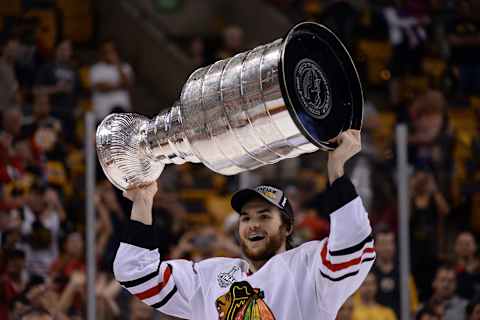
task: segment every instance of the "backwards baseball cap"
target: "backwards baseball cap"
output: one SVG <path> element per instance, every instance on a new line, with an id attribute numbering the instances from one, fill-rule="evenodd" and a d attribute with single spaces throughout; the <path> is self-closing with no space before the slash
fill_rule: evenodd
<path id="1" fill-rule="evenodd" d="M 255 198 L 260 198 L 264 199 L 278 208 L 279 208 L 282 213 L 286 215 L 292 225 L 294 218 L 293 211 L 289 201 L 282 190 L 268 185 L 261 185 L 254 188 L 248 188 L 237 191 L 232 197 L 231 202 L 231 206 L 236 212 L 240 213 L 242 208 L 246 203 Z"/>

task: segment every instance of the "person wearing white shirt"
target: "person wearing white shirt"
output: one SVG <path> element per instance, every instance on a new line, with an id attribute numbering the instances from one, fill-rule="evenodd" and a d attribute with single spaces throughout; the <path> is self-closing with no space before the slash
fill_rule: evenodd
<path id="1" fill-rule="evenodd" d="M 121 61 L 113 41 L 106 41 L 102 43 L 100 50 L 101 58 L 99 62 L 92 66 L 90 73 L 90 77 L 93 93 L 92 97 L 94 110 L 97 121 L 100 121 L 113 111 L 130 111 L 131 107 L 130 95 L 129 91 L 133 83 L 133 71 L 129 64 Z"/>
<path id="2" fill-rule="evenodd" d="M 238 234 L 244 258 L 240 259 L 217 257 L 198 262 L 185 260 L 168 260 L 161 257 L 158 248 L 160 239 L 153 224 L 152 210 L 153 198 L 157 190 L 156 182 L 147 186 L 126 191 L 124 195 L 133 202 L 131 217 L 120 236 L 121 243 L 117 252 L 113 267 L 116 280 L 134 296 L 153 308 L 166 314 L 184 319 L 218 320 L 303 320 L 312 319 L 335 320 L 338 311 L 347 298 L 361 285 L 375 260 L 375 252 L 368 215 L 352 183 L 344 174 L 344 163 L 360 150 L 360 131 L 348 130 L 337 139 L 339 146 L 329 154 L 328 171 L 330 184 L 328 199 L 331 225 L 329 237 L 320 241 L 310 241 L 294 249 L 289 249 L 289 238 L 293 232 L 294 218 L 293 210 L 284 192 L 274 187 L 265 185 L 238 191 L 231 199 L 232 208 L 239 213 Z"/>

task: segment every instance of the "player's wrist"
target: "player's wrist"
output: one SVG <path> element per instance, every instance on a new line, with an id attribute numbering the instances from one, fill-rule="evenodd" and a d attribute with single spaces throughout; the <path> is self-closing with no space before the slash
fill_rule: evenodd
<path id="1" fill-rule="evenodd" d="M 132 208 L 130 219 L 136 221 L 140 222 L 147 225 L 151 225 L 153 223 L 152 214 L 153 203 L 153 199 L 145 198 L 141 198 L 139 199 L 135 199 Z"/>
<path id="2" fill-rule="evenodd" d="M 329 181 L 330 185 L 339 178 L 343 176 L 344 174 L 344 163 L 341 161 L 337 161 L 332 158 L 330 158 L 327 166 Z"/>

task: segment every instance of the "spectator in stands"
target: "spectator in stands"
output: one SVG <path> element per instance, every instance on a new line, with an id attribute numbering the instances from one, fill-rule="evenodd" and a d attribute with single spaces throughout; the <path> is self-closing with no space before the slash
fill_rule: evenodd
<path id="1" fill-rule="evenodd" d="M 15 108 L 3 110 L 2 116 L 3 114 L 2 125 L 0 132 L 0 187 L 2 187 L 2 199 L 5 195 L 5 191 L 3 187 L 8 183 L 14 180 L 18 177 L 18 167 L 12 160 L 15 148 L 14 143 L 15 139 L 17 139 L 21 131 L 22 115 L 19 109 Z"/>
<path id="2" fill-rule="evenodd" d="M 443 315 L 437 311 L 436 311 L 430 307 L 425 307 L 427 308 L 422 308 L 417 314 L 415 318 L 417 320 L 441 320 L 443 319 Z"/>
<path id="3" fill-rule="evenodd" d="M 354 298 L 350 297 L 343 304 L 338 312 L 336 320 L 354 320 L 355 318 L 353 317 L 354 313 L 354 304 L 353 299 Z"/>
<path id="4" fill-rule="evenodd" d="M 332 30 L 342 41 L 347 48 L 351 49 L 353 46 L 354 33 L 359 13 L 352 3 L 352 1 L 340 0 L 336 0 L 332 1 L 326 1 L 325 7 L 320 18 L 321 23 L 324 24 Z"/>
<path id="5" fill-rule="evenodd" d="M 5 183 L 12 181 L 14 177 L 14 173 L 11 168 L 16 166 L 12 162 L 12 157 L 15 149 L 14 142 L 19 136 L 21 132 L 22 122 L 22 112 L 17 108 L 10 108 L 12 109 L 7 109 L 2 112 L 2 125 L 0 129 L 0 182 Z"/>
<path id="6" fill-rule="evenodd" d="M 62 130 L 62 125 L 59 119 L 53 116 L 51 110 L 50 98 L 49 94 L 43 92 L 39 92 L 34 95 L 34 100 L 32 114 L 31 116 L 24 117 L 22 129 L 22 134 L 25 136 L 32 137 L 36 131 L 40 128 L 51 128 L 56 132 L 60 134 Z"/>
<path id="7" fill-rule="evenodd" d="M 391 1 L 392 5 L 385 7 L 383 13 L 388 25 L 390 42 L 393 47 L 393 53 L 390 65 L 392 76 L 390 91 L 391 99 L 396 106 L 400 100 L 400 84 L 399 79 L 409 74 L 418 75 L 421 71 L 421 63 L 423 58 L 424 46 L 427 36 L 425 26 L 430 21 L 428 17 L 416 17 L 406 10 L 404 1 Z"/>
<path id="8" fill-rule="evenodd" d="M 133 320 L 150 320 L 154 318 L 154 309 L 144 303 L 139 299 L 135 297 L 131 297 L 130 300 L 129 306 L 130 310 L 130 319 Z"/>
<path id="9" fill-rule="evenodd" d="M 23 117 L 21 110 L 18 108 L 11 108 L 4 110 L 3 114 L 1 133 L 7 135 L 10 139 L 14 139 L 18 138 L 19 134 L 21 133 L 21 129 Z"/>
<path id="10" fill-rule="evenodd" d="M 103 42 L 100 47 L 100 60 L 97 64 L 93 65 L 90 71 L 90 78 L 93 90 L 93 106 L 97 121 L 100 121 L 113 111 L 118 112 L 131 110 L 130 91 L 133 85 L 133 71 L 129 64 L 121 61 L 115 45 L 112 41 L 108 40 Z"/>
<path id="11" fill-rule="evenodd" d="M 373 134 L 374 130 L 379 127 L 380 123 L 379 115 L 374 105 L 370 101 L 366 101 L 364 108 L 364 114 L 362 132 L 362 151 L 351 160 L 353 160 L 349 165 L 348 170 L 350 174 L 352 182 L 355 186 L 359 194 L 362 198 L 363 203 L 366 209 L 371 212 L 373 197 L 372 179 L 375 179 L 375 175 L 372 174 L 379 155 L 378 149 L 374 143 Z"/>
<path id="12" fill-rule="evenodd" d="M 187 259 L 195 261 L 200 261 L 212 257 L 219 256 L 230 257 L 232 258 L 241 256 L 240 248 L 235 244 L 221 232 L 211 227 L 204 227 L 184 233 L 177 246 L 173 248 L 171 255 L 173 259 Z"/>
<path id="13" fill-rule="evenodd" d="M 76 271 L 71 275 L 67 284 L 61 293 L 59 298 L 57 302 L 56 310 L 69 316 L 79 316 L 83 318 L 84 312 L 85 295 L 86 277 L 85 273 L 80 271 Z"/>
<path id="14" fill-rule="evenodd" d="M 51 97 L 52 115 L 57 118 L 62 120 L 64 127 L 73 129 L 74 125 L 74 119 L 75 109 L 77 105 L 77 99 L 79 84 L 79 79 L 78 72 L 72 60 L 73 49 L 71 41 L 67 40 L 63 40 L 57 45 L 55 55 L 54 61 L 43 66 L 38 73 L 34 90 L 38 93 L 48 94 Z M 69 135 L 71 138 L 73 135 Z"/>
<path id="15" fill-rule="evenodd" d="M 172 189 L 168 190 L 168 184 L 158 181 L 158 187 L 159 191 L 155 196 L 153 205 L 154 223 L 160 234 L 159 245 L 159 252 L 165 254 L 169 254 L 173 242 L 175 244 L 185 231 L 188 224 L 185 218 L 187 214 L 187 211 L 183 203 L 180 202 L 178 192 L 172 191 L 177 189 Z M 110 187 L 111 183 L 107 183 Z"/>
<path id="16" fill-rule="evenodd" d="M 190 55 L 192 59 L 195 66 L 196 67 L 201 67 L 206 65 L 206 58 L 205 45 L 204 40 L 200 37 L 194 37 L 191 42 L 190 45 Z"/>
<path id="17" fill-rule="evenodd" d="M 96 315 L 98 319 L 106 319 L 104 320 L 113 319 L 117 319 L 120 315 L 120 307 L 117 302 L 116 299 L 122 289 L 122 288 L 118 282 L 114 280 L 111 272 L 107 272 L 99 271 L 96 276 L 96 299 L 97 303 L 96 308 Z"/>
<path id="18" fill-rule="evenodd" d="M 111 215 L 112 211 L 111 206 L 108 201 L 109 201 L 108 196 L 102 195 L 97 194 L 95 198 L 95 208 L 97 213 L 97 217 L 96 242 L 96 256 L 99 263 L 105 262 L 104 259 L 106 259 L 106 249 L 112 233 L 112 224 Z M 114 203 L 119 213 L 123 213 L 119 207 L 118 203 Z M 115 195 L 112 193 L 113 197 Z"/>
<path id="19" fill-rule="evenodd" d="M 52 265 L 50 269 L 50 275 L 57 283 L 66 284 L 68 280 L 73 273 L 77 271 L 85 271 L 84 248 L 85 250 L 82 235 L 78 232 L 75 231 L 70 233 L 66 237 L 66 239 L 63 243 L 63 248 L 62 252 L 56 261 Z"/>
<path id="20" fill-rule="evenodd" d="M 32 274 L 46 277 L 52 264 L 58 256 L 58 240 L 61 222 L 66 218 L 64 209 L 57 192 L 38 183 L 33 186 L 28 195 L 26 204 L 22 209 L 23 222 L 21 227 L 23 236 L 26 237 L 27 241 L 25 248 L 27 256 L 27 270 Z"/>
<path id="21" fill-rule="evenodd" d="M 1 48 L 0 65 L 0 110 L 4 110 L 12 106 L 16 105 L 17 101 L 17 95 L 19 91 L 19 86 L 18 81 L 16 77 L 15 70 L 15 64 L 19 45 L 19 41 L 16 37 L 11 37 L 4 42 Z"/>
<path id="22" fill-rule="evenodd" d="M 323 213 L 327 212 L 325 205 L 328 200 L 325 193 L 319 193 L 313 198 L 307 201 L 303 201 L 302 205 L 297 210 L 298 214 L 295 218 L 295 232 L 293 236 L 295 245 L 299 245 L 307 241 L 316 240 L 320 240 L 329 235 L 330 225 L 328 217 Z"/>
<path id="23" fill-rule="evenodd" d="M 466 196 L 467 202 L 469 204 L 470 214 L 468 213 L 463 225 L 469 225 L 470 230 L 476 234 L 480 234 L 480 105 L 474 109 L 476 127 L 468 153 L 468 158 L 466 162 L 466 177 L 468 177 L 465 182 L 463 188 L 463 196 Z"/>
<path id="24" fill-rule="evenodd" d="M 390 308 L 386 306 L 379 304 L 375 297 L 376 297 L 378 288 L 376 276 L 373 273 L 369 273 L 363 283 L 360 287 L 358 291 L 359 297 L 359 302 L 355 305 L 353 318 L 356 320 L 367 320 L 376 319 L 391 320 L 395 320 L 396 318 L 394 311 Z"/>
<path id="25" fill-rule="evenodd" d="M 476 241 L 472 233 L 467 231 L 464 231 L 459 234 L 456 239 L 454 248 L 456 261 L 457 283 L 457 292 L 459 296 L 470 301 L 472 299 L 480 293 L 480 262 L 476 253 L 477 249 Z"/>
<path id="26" fill-rule="evenodd" d="M 443 309 L 444 315 L 444 320 L 460 320 L 465 319 L 465 314 L 467 303 L 467 301 L 456 295 L 457 282 L 455 270 L 453 266 L 448 264 L 444 264 L 437 269 L 434 280 L 432 284 L 433 292 L 428 304 L 439 307 L 439 309 Z"/>
<path id="27" fill-rule="evenodd" d="M 22 319 L 23 314 L 28 314 L 31 308 L 41 309 L 56 317 L 54 319 L 65 320 L 65 319 L 58 309 L 59 297 L 55 292 L 50 284 L 42 278 L 37 276 L 32 276 L 19 298 L 12 304 L 12 313 L 15 319 Z"/>
<path id="28" fill-rule="evenodd" d="M 244 49 L 243 44 L 244 33 L 242 29 L 238 26 L 231 25 L 224 29 L 223 36 L 223 44 L 217 55 L 217 59 L 223 59 L 231 57 L 236 54 L 240 52 Z"/>
<path id="29" fill-rule="evenodd" d="M 13 302 L 20 294 L 26 286 L 27 278 L 24 271 L 25 267 L 25 253 L 20 250 L 14 250 L 10 251 L 5 251 L 6 267 L 0 269 L 3 273 L 0 279 L 0 319 L 9 319 L 8 314 L 10 306 Z"/>
<path id="30" fill-rule="evenodd" d="M 86 276 L 84 272 L 80 271 L 76 271 L 72 273 L 63 289 L 58 295 L 55 307 L 48 310 L 56 317 L 65 315 L 69 317 L 65 319 L 85 319 L 86 289 Z M 116 298 L 121 289 L 120 285 L 114 280 L 112 276 L 100 271 L 96 275 L 96 279 L 95 286 L 97 306 L 96 315 L 98 319 L 117 319 L 119 315 L 119 308 L 115 301 Z M 65 318 L 59 317 L 62 320 Z"/>
<path id="31" fill-rule="evenodd" d="M 448 27 L 448 39 L 451 49 L 451 63 L 457 68 L 459 83 L 459 93 L 462 95 L 480 95 L 480 62 L 478 58 L 480 55 L 480 21 L 474 17 L 474 13 L 472 1 L 468 0 L 460 0 L 456 1 L 457 9 L 457 14 L 455 18 Z"/>
<path id="32" fill-rule="evenodd" d="M 449 206 L 442 193 L 440 192 L 432 172 L 425 169 L 421 169 L 416 171 L 411 180 L 411 192 L 412 198 L 411 207 L 410 229 L 411 237 L 412 269 L 415 279 L 415 281 L 419 288 L 420 299 L 423 300 L 429 296 L 431 283 L 433 274 L 431 270 L 435 270 L 440 255 L 444 249 L 444 218 L 449 212 Z"/>
<path id="33" fill-rule="evenodd" d="M 31 308 L 26 311 L 20 315 L 19 320 L 52 320 L 54 319 L 48 311 L 42 308 Z"/>
<path id="34" fill-rule="evenodd" d="M 377 229 L 375 235 L 375 241 L 377 257 L 376 262 L 371 271 L 376 277 L 378 284 L 378 291 L 375 299 L 381 304 L 391 308 L 395 313 L 398 318 L 400 318 L 400 290 L 403 285 L 400 280 L 400 272 L 396 254 L 396 247 L 395 234 L 391 231 L 384 229 Z M 415 283 L 412 276 L 410 275 L 408 286 L 408 290 L 410 294 L 410 302 L 412 314 L 415 314 L 418 306 L 418 300 Z"/>
<path id="35" fill-rule="evenodd" d="M 466 320 L 480 320 L 480 299 L 477 295 L 477 297 L 470 301 L 467 306 L 466 309 Z"/>
<path id="36" fill-rule="evenodd" d="M 411 123 L 409 141 L 409 154 L 410 162 L 415 166 L 430 166 L 437 181 L 439 188 L 448 199 L 453 171 L 453 166 L 454 134 L 453 129 L 449 121 L 447 111 L 447 103 L 445 98 L 440 91 L 431 90 L 420 96 L 414 101 L 410 111 Z"/>

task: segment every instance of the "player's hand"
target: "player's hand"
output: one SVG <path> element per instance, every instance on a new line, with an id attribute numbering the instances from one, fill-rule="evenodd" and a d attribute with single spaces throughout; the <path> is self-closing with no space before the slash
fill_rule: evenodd
<path id="1" fill-rule="evenodd" d="M 133 201 L 132 211 L 130 216 L 131 220 L 137 221 L 150 226 L 153 222 L 152 214 L 153 200 L 157 191 L 158 187 L 156 182 L 151 183 L 151 184 L 144 186 L 125 191 L 123 194 L 129 200 Z"/>
<path id="2" fill-rule="evenodd" d="M 124 192 L 123 191 L 123 196 L 128 199 L 135 203 L 141 201 L 143 201 L 152 202 L 154 197 L 157 192 L 158 188 L 156 182 L 151 183 L 151 184 L 144 186 L 128 190 Z"/>
<path id="3" fill-rule="evenodd" d="M 343 176 L 344 172 L 344 166 L 347 161 L 359 152 L 361 151 L 361 138 L 359 130 L 349 129 L 338 136 L 334 141 L 338 144 L 337 148 L 329 153 L 328 158 L 328 170 L 329 180 L 331 184 L 339 177 Z"/>

